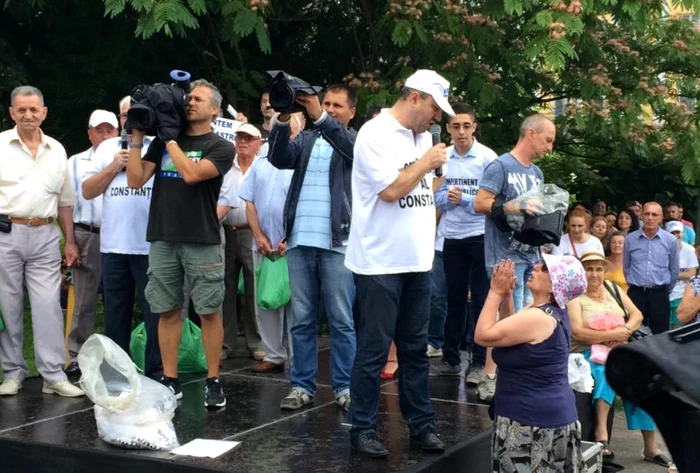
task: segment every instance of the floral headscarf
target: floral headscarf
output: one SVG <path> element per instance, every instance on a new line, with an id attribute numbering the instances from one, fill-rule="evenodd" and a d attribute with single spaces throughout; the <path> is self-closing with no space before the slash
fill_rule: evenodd
<path id="1" fill-rule="evenodd" d="M 585 293 L 587 286 L 587 281 L 584 268 L 578 259 L 573 256 L 543 255 L 544 261 L 547 266 L 552 285 L 552 293 L 556 302 L 559 307 L 564 308 L 567 302 Z"/>

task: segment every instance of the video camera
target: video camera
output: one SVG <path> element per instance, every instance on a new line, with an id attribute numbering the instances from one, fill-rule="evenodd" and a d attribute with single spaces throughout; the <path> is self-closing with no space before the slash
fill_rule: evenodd
<path id="1" fill-rule="evenodd" d="M 140 130 L 149 135 L 156 135 L 164 142 L 178 137 L 182 125 L 186 120 L 186 110 L 187 98 L 190 88 L 190 73 L 180 70 L 172 70 L 170 76 L 175 82 L 171 84 L 157 83 L 153 85 L 138 85 L 131 91 L 131 107 L 127 113 L 127 121 L 125 127 L 129 132 L 134 129 Z"/>
<path id="2" fill-rule="evenodd" d="M 283 113 L 293 113 L 306 110 L 302 106 L 296 103 L 296 93 L 303 93 L 309 95 L 317 95 L 324 90 L 322 87 L 312 86 L 305 81 L 294 76 L 290 75 L 283 71 L 273 70 L 266 72 L 265 82 L 269 93 L 269 98 L 270 106 L 278 112 Z"/>

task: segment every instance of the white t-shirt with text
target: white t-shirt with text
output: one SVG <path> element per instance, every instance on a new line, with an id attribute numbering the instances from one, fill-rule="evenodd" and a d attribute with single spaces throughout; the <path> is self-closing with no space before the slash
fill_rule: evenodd
<path id="1" fill-rule="evenodd" d="M 400 171 L 418 160 L 432 147 L 432 138 L 428 132 L 415 136 L 411 130 L 405 128 L 385 109 L 376 117 L 365 124 L 358 134 L 354 150 L 354 161 L 352 173 L 352 221 L 345 261 L 345 265 L 354 273 L 368 275 L 395 274 L 413 272 L 426 272 L 432 269 L 436 232 L 434 199 L 432 189 L 433 174 L 429 171 L 408 194 L 394 202 L 386 202 L 378 196 L 399 177 Z"/>
<path id="2" fill-rule="evenodd" d="M 686 243 L 682 243 L 679 253 L 680 271 L 682 272 L 692 268 L 698 268 L 699 264 L 694 248 L 690 245 Z M 688 283 L 688 280 L 677 280 L 669 296 L 669 300 L 674 301 L 682 298 L 684 294 L 686 284 Z"/>
<path id="3" fill-rule="evenodd" d="M 153 184 L 153 177 L 140 189 L 133 189 L 128 186 L 127 182 L 126 169 L 115 176 L 106 189 L 102 197 L 102 218 L 100 234 L 100 253 L 108 253 L 146 255 L 149 253 L 150 243 L 146 241 L 146 235 Z M 120 138 L 116 137 L 104 141 L 97 149 L 93 158 L 93 167 L 84 174 L 83 182 L 92 176 L 102 171 L 113 162 L 115 154 L 120 150 Z M 145 137 L 142 157 L 146 152 L 151 140 Z"/>

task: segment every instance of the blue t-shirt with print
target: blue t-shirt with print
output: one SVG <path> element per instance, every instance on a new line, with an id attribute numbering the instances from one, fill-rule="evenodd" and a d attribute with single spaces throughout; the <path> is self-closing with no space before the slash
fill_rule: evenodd
<path id="1" fill-rule="evenodd" d="M 506 203 L 539 185 L 543 182 L 543 173 L 534 163 L 525 168 L 511 153 L 505 153 L 490 164 L 485 170 L 480 182 L 479 188 L 493 193 L 496 197 L 503 196 Z M 540 256 L 538 248 L 520 242 L 513 238 L 513 232 L 503 232 L 498 229 L 492 218 L 488 217 L 485 223 L 485 260 L 487 269 L 491 267 L 502 259 L 510 258 L 514 263 L 536 264 L 539 260 Z"/>

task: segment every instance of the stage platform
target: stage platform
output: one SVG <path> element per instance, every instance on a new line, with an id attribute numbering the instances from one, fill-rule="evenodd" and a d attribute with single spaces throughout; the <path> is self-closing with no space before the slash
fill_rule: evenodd
<path id="1" fill-rule="evenodd" d="M 428 455 L 410 448 L 408 430 L 400 412 L 397 381 L 383 383 L 379 417 L 379 433 L 391 454 L 384 460 L 363 459 L 351 453 L 345 412 L 335 404 L 330 386 L 328 368 L 329 350 L 321 349 L 318 392 L 313 405 L 298 411 L 282 411 L 278 405 L 290 388 L 287 373 L 256 375 L 249 369 L 253 361 L 241 354 L 222 363 L 221 378 L 227 398 L 227 406 L 218 412 L 204 409 L 204 375 L 182 376 L 184 398 L 175 414 L 174 425 L 181 445 L 195 438 L 241 441 L 240 445 L 214 460 L 173 455 L 169 453 L 126 450 L 110 446 L 98 438 L 91 401 L 87 399 L 68 399 L 41 394 L 42 380 L 38 378 L 27 379 L 18 396 L 0 398 L 0 470 L 7 473 L 114 473 L 137 472 L 141 473 L 240 472 L 260 473 L 353 472 L 454 472 L 487 473 L 489 469 L 491 423 L 486 405 L 477 402 L 474 389 L 467 389 L 463 377 L 431 377 L 431 394 L 440 434 L 449 449 L 442 455 Z"/>

